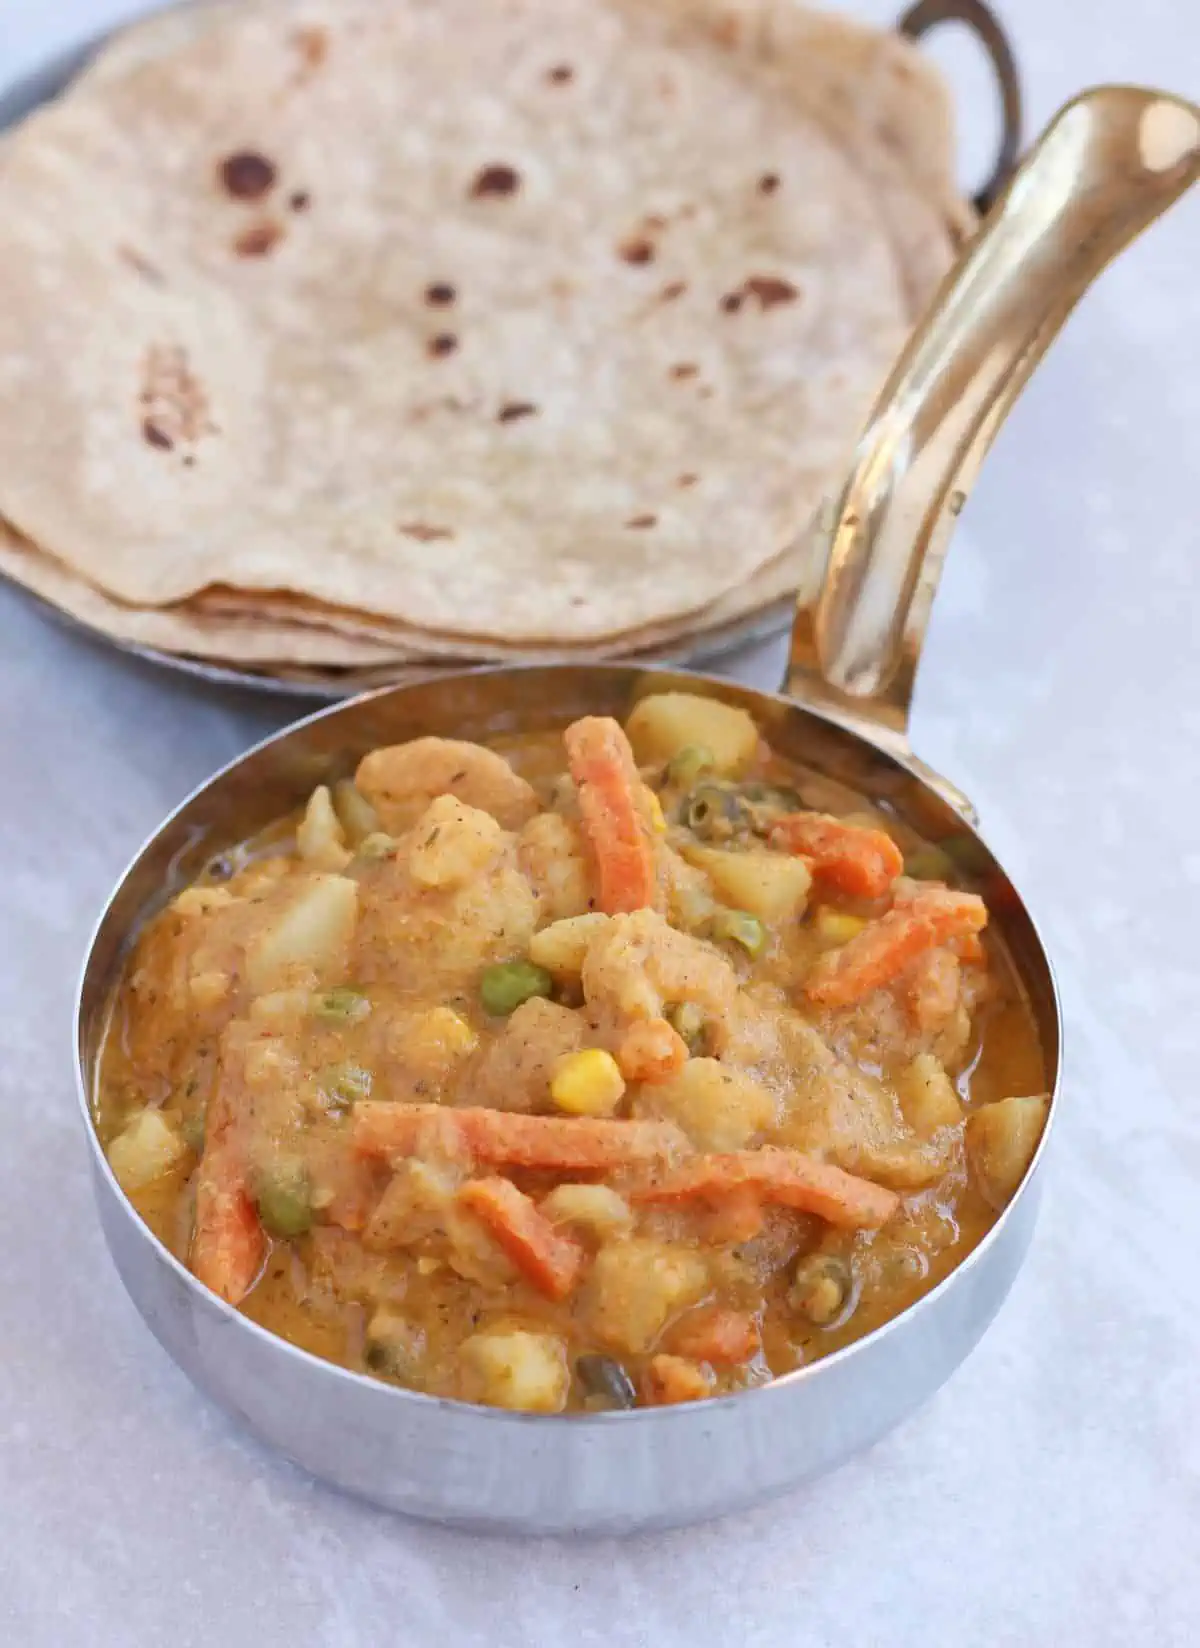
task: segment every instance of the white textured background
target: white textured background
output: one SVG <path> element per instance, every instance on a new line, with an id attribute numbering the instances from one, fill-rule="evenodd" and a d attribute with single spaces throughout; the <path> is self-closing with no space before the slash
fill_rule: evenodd
<path id="1" fill-rule="evenodd" d="M 1151 232 L 1086 300 L 996 446 L 954 545 L 927 653 L 914 734 L 921 753 L 962 782 L 1039 915 L 1060 968 L 1068 1021 L 1068 1089 L 1034 1253 L 996 1327 L 934 1403 L 866 1457 L 774 1508 L 704 1529 L 626 1543 L 513 1545 L 410 1525 L 336 1497 L 248 1443 L 197 1395 L 152 1342 L 119 1288 L 93 1218 L 70 1074 L 70 998 L 88 927 L 133 846 L 192 784 L 284 717 L 267 702 L 199 690 L 51 629 L 16 596 L 0 590 L 0 1003 L 0 1642 L 19 1648 L 308 1648 L 588 1645 L 989 1648 L 1065 1642 L 1119 1648 L 1200 1642 L 1200 963 L 1200 530 L 1194 498 L 1200 458 L 1200 194 Z M 1033 122 L 1087 81 L 1141 79 L 1200 95 L 1200 9 L 1186 0 L 1003 0 L 1025 73 Z M 26 73 L 49 53 L 141 8 L 130 0 L 0 0 L 0 80 Z M 992 115 L 978 65 L 946 47 L 963 92 L 964 151 L 982 162 Z M 773 685 L 779 658 L 756 658 L 738 673 Z M 875 0 L 855 10 L 883 22 L 890 10 Z"/>

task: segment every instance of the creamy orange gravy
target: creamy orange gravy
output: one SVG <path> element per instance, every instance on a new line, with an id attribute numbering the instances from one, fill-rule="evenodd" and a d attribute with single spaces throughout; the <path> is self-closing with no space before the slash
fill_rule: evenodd
<path id="1" fill-rule="evenodd" d="M 806 979 L 847 937 L 831 918 L 871 924 L 887 913 L 907 877 L 878 899 L 852 895 L 817 876 L 797 909 L 780 919 L 756 917 L 759 954 L 729 938 L 714 913 L 731 909 L 702 854 L 772 854 L 771 821 L 794 803 L 885 831 L 927 878 L 929 851 L 904 824 L 757 746 L 734 774 L 702 771 L 679 781 L 634 740 L 644 781 L 659 800 L 665 829 L 646 824 L 660 879 L 668 923 L 734 977 L 732 1042 L 718 1052 L 726 1026 L 695 1026 L 688 1065 L 734 1083 L 728 1116 L 682 1084 L 628 1079 L 608 1121 L 670 1120 L 689 1159 L 771 1147 L 803 1152 L 898 1193 L 898 1210 L 878 1229 L 846 1229 L 796 1207 L 764 1205 L 758 1233 L 732 1228 L 718 1202 L 640 1202 L 641 1168 L 582 1174 L 458 1158 L 436 1140 L 415 1158 L 433 1164 L 435 1201 L 388 1224 L 376 1211 L 395 1174 L 413 1176 L 412 1157 L 362 1162 L 350 1144 L 356 1110 L 383 1101 L 566 1116 L 551 1090 L 565 1038 L 621 1061 L 607 981 L 597 960 L 594 1001 L 577 975 L 556 977 L 545 1008 L 498 1015 L 480 997 L 485 969 L 526 959 L 533 936 L 595 904 L 595 867 L 556 733 L 501 740 L 496 747 L 536 793 L 532 812 L 488 833 L 485 848 L 454 818 L 428 852 L 454 849 L 457 828 L 478 861 L 463 882 L 414 883 L 425 806 L 377 802 L 374 819 L 341 792 L 329 859 L 302 856 L 294 818 L 228 856 L 234 875 L 200 882 L 218 893 L 212 908 L 168 906 L 141 934 L 118 990 L 94 1099 L 96 1126 L 137 1210 L 170 1251 L 190 1262 L 202 1152 L 213 1149 L 213 1106 L 235 1096 L 249 1197 L 277 1221 L 264 1238 L 261 1270 L 239 1307 L 269 1330 L 325 1359 L 424 1391 L 546 1412 L 679 1399 L 750 1387 L 826 1355 L 893 1318 L 955 1268 L 998 1217 L 964 1141 L 967 1119 L 995 1101 L 1045 1090 L 1045 1066 L 1034 1023 L 999 941 L 984 931 L 981 958 L 947 956 L 932 999 L 916 1007 L 912 967 L 850 1008 L 826 1009 L 806 996 Z M 627 1210 L 626 1225 L 549 1220 L 579 1254 L 578 1281 L 554 1298 L 458 1197 L 478 1177 L 509 1179 L 541 1218 L 563 1184 L 605 1185 Z M 354 925 L 322 956 L 262 962 L 263 939 L 315 875 L 353 882 Z M 913 1061 L 948 1075 L 962 1118 L 923 1134 L 910 1121 Z M 122 1141 L 144 1111 L 161 1116 L 174 1158 L 155 1174 Z M 830 1063 L 807 1057 L 784 1071 L 754 1046 L 803 1046 L 814 1030 Z M 732 798 L 732 820 L 703 819 L 694 796 L 705 785 Z M 745 1331 L 739 1357 L 713 1339 L 714 1325 Z M 342 1017 L 320 1008 L 336 991 L 353 993 Z M 964 887 L 952 859 L 932 863 Z"/>

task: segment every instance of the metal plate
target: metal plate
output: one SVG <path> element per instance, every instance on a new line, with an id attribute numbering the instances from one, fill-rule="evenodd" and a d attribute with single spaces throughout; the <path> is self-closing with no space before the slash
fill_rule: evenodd
<path id="1" fill-rule="evenodd" d="M 50 618 L 107 646 L 190 677 L 217 685 L 241 687 L 310 702 L 334 702 L 389 683 L 388 667 L 380 664 L 367 669 L 289 672 L 286 667 L 267 673 L 175 654 L 118 638 L 69 614 L 0 571 L 0 579 L 16 589 Z M 772 640 L 789 628 L 794 604 L 790 599 L 776 602 L 731 623 L 683 638 L 672 646 L 631 657 L 683 665 L 714 664 L 737 649 Z M 108 36 L 102 33 L 62 54 L 7 88 L 0 88 L 0 133 L 62 91 Z M 429 673 L 472 666 L 472 661 L 429 661 Z M 424 664 L 403 661 L 395 667 L 407 678 Z"/>

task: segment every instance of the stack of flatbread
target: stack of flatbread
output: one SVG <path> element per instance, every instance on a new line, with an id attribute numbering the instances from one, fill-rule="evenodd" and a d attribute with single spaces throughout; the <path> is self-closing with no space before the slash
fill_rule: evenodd
<path id="1" fill-rule="evenodd" d="M 449 661 L 699 652 L 785 599 L 804 573 L 810 523 L 838 483 L 874 394 L 971 223 L 953 182 L 949 103 L 937 73 L 902 40 L 773 0 L 212 0 L 161 13 L 114 40 L 58 100 L 38 111 L 0 145 L 0 570 L 114 640 L 283 677 L 314 676 L 351 685 Z"/>

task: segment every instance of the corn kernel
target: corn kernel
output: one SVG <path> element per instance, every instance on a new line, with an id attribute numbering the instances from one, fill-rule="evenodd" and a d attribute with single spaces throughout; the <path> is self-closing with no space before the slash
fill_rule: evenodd
<path id="1" fill-rule="evenodd" d="M 478 1036 L 465 1019 L 448 1006 L 430 1009 L 411 1033 L 411 1051 L 424 1056 L 424 1060 L 438 1066 L 464 1058 L 474 1051 L 478 1044 Z"/>
<path id="2" fill-rule="evenodd" d="M 652 828 L 657 834 L 664 835 L 667 830 L 667 824 L 659 798 L 655 792 L 647 788 L 646 792 L 647 802 L 647 811 Z"/>
<path id="3" fill-rule="evenodd" d="M 571 1114 L 583 1116 L 608 1116 L 613 1114 L 625 1091 L 625 1082 L 615 1059 L 606 1051 L 599 1049 L 586 1049 L 580 1052 L 566 1055 L 557 1063 L 550 1085 L 551 1097 L 558 1108 Z"/>
<path id="4" fill-rule="evenodd" d="M 821 907 L 816 913 L 814 922 L 815 930 L 823 942 L 832 946 L 844 945 L 866 927 L 866 919 L 827 907 Z"/>

